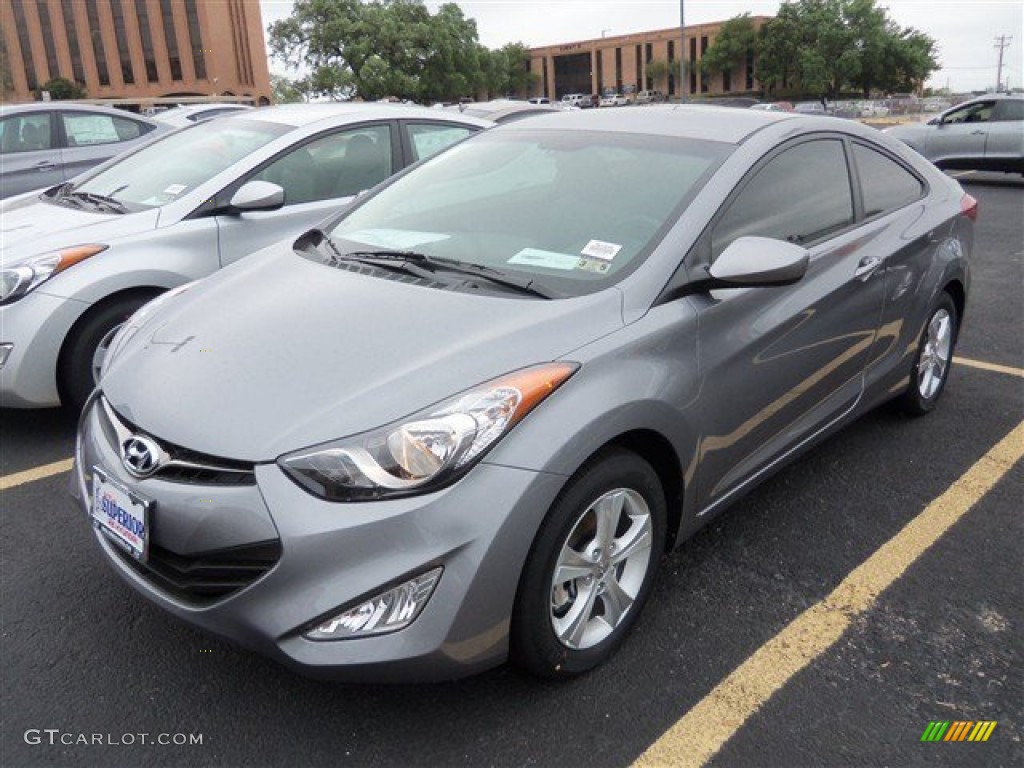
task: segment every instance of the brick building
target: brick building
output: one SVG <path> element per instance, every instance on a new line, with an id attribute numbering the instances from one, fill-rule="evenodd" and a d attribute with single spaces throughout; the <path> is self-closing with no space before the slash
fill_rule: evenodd
<path id="1" fill-rule="evenodd" d="M 9 73 L 8 102 L 33 101 L 35 90 L 56 76 L 83 84 L 89 98 L 134 99 L 175 96 L 199 96 L 240 97 L 252 103 L 268 103 L 271 95 L 259 0 L 3 0 L 0 4 L 0 19 Z"/>
<path id="2" fill-rule="evenodd" d="M 531 96 L 546 96 L 554 101 L 567 93 L 588 93 L 599 94 L 609 89 L 628 94 L 644 90 L 658 90 L 672 99 L 742 94 L 761 90 L 755 77 L 753 56 L 729 72 L 698 75 L 698 65 L 724 22 L 686 26 L 687 68 L 687 82 L 680 84 L 668 65 L 663 67 L 668 73 L 653 78 L 648 71 L 648 62 L 668 63 L 678 60 L 682 40 L 679 27 L 574 42 L 531 49 L 530 71 L 537 76 L 537 83 Z M 758 29 L 770 17 L 754 16 L 751 20 Z"/>

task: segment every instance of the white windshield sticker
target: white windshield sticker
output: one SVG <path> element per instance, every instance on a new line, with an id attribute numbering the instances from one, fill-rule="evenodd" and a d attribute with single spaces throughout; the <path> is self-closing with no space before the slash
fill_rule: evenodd
<path id="1" fill-rule="evenodd" d="M 622 249 L 622 245 L 596 240 L 590 240 L 581 252 L 581 255 L 599 259 L 606 261 L 611 261 L 617 254 Z"/>
<path id="2" fill-rule="evenodd" d="M 341 235 L 346 239 L 372 246 L 393 249 L 406 249 L 415 247 L 423 244 L 446 240 L 450 238 L 448 234 L 391 229 L 367 229 Z"/>
<path id="3" fill-rule="evenodd" d="M 183 184 L 172 184 L 165 188 L 164 193 L 166 195 L 176 196 L 183 192 L 187 187 Z"/>
<path id="4" fill-rule="evenodd" d="M 524 265 L 559 270 L 572 270 L 576 267 L 578 259 L 573 255 L 530 248 L 525 248 L 509 259 L 507 263 Z"/>

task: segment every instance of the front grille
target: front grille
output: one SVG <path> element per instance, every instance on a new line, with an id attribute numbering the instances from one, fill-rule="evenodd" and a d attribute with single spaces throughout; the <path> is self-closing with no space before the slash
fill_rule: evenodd
<path id="1" fill-rule="evenodd" d="M 111 546 L 122 561 L 156 587 L 183 601 L 196 605 L 206 605 L 228 596 L 255 582 L 269 571 L 280 560 L 281 546 L 279 539 L 247 545 L 184 556 L 151 544 L 147 560 L 144 564 L 115 544 Z"/>
<path id="2" fill-rule="evenodd" d="M 166 455 L 162 457 L 160 465 L 151 477 L 179 483 L 224 486 L 249 485 L 255 484 L 254 463 L 227 459 L 197 452 L 162 440 L 145 432 L 115 412 L 105 398 L 100 398 L 100 411 L 102 427 L 107 438 L 118 454 L 123 441 L 135 434 L 144 434 L 155 440 Z"/>

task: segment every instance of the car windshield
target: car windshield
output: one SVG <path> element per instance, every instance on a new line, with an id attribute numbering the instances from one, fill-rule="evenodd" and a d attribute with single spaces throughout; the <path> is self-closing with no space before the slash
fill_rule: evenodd
<path id="1" fill-rule="evenodd" d="M 111 198 L 134 209 L 163 206 L 174 201 L 269 142 L 289 131 L 289 126 L 271 122 L 234 119 L 225 121 L 204 122 L 171 134 L 149 145 L 65 191 Z"/>
<path id="2" fill-rule="evenodd" d="M 479 265 L 534 280 L 560 294 L 569 296 L 590 293 L 618 280 L 637 267 L 730 152 L 730 144 L 661 136 L 583 131 L 518 130 L 481 133 L 418 167 L 344 215 L 329 233 L 340 253 L 374 250 L 411 250 L 433 258 Z"/>

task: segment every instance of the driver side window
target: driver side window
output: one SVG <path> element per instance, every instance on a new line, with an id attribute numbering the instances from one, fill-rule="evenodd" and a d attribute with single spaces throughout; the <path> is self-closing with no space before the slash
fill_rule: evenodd
<path id="1" fill-rule="evenodd" d="M 989 122 L 991 118 L 995 106 L 994 102 L 980 102 L 948 113 L 942 122 L 948 124 L 975 123 Z"/>
<path id="2" fill-rule="evenodd" d="M 379 183 L 391 175 L 393 166 L 390 127 L 385 125 L 363 127 L 327 135 L 292 150 L 277 159 L 250 179 L 272 182 L 285 190 L 285 206 L 290 205 L 352 196 Z"/>
<path id="3" fill-rule="evenodd" d="M 842 142 L 835 139 L 821 139 L 804 142 L 784 151 L 770 160 L 756 172 L 715 225 L 711 235 L 712 260 L 716 259 L 728 245 L 741 236 L 758 236 L 778 239 L 804 246 L 825 238 L 853 223 L 854 215 L 852 191 Z"/>

